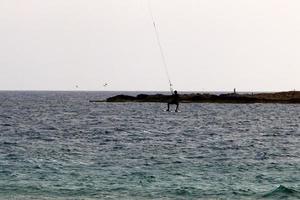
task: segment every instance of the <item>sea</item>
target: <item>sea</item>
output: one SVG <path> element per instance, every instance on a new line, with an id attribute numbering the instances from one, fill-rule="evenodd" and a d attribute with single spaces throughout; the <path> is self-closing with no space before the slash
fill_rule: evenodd
<path id="1" fill-rule="evenodd" d="M 160 199 L 164 200 L 207 199 L 217 200 L 264 199 L 300 199 L 300 104 L 228 104 L 194 103 L 180 104 L 180 112 L 165 112 L 167 104 L 161 103 L 90 103 L 89 100 L 103 99 L 118 94 L 134 95 L 142 92 L 85 92 L 1 91 L 0 96 L 0 200 L 94 200 L 98 199 L 111 200 L 120 199 L 129 200 Z"/>

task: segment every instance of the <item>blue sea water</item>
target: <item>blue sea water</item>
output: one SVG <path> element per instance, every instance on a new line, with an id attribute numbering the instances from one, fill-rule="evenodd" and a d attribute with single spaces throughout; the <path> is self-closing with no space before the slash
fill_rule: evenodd
<path id="1" fill-rule="evenodd" d="M 180 104 L 181 113 L 165 112 L 166 105 L 159 103 L 89 103 L 89 99 L 102 99 L 116 94 L 109 92 L 0 92 L 0 199 L 107 199 L 275 199 L 300 199 L 300 106 L 295 104 Z"/>

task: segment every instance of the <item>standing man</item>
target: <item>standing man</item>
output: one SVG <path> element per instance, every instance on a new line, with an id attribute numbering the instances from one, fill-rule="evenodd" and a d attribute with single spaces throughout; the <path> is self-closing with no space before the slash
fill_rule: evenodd
<path id="1" fill-rule="evenodd" d="M 175 90 L 173 94 L 172 92 L 171 100 L 172 101 L 168 102 L 168 106 L 167 111 L 170 111 L 170 106 L 171 104 L 175 104 L 176 106 L 175 112 L 178 112 L 179 104 L 179 96 L 176 90 Z"/>

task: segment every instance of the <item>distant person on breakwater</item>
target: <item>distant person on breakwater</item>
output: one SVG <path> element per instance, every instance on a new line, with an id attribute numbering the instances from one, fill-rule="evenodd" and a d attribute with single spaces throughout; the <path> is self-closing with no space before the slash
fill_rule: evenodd
<path id="1" fill-rule="evenodd" d="M 172 101 L 168 102 L 168 106 L 167 111 L 170 111 L 170 106 L 171 104 L 175 104 L 176 106 L 175 112 L 178 112 L 179 104 L 179 96 L 176 90 L 172 93 L 171 100 Z"/>

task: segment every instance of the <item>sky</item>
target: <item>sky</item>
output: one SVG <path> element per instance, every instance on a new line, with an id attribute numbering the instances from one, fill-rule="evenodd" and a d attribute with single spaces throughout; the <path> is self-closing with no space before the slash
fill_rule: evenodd
<path id="1" fill-rule="evenodd" d="M 152 91 L 169 91 L 168 79 L 163 65 L 148 6 L 148 0 L 0 0 L 0 90 L 85 90 Z M 300 0 L 154 0 L 150 0 L 151 6 L 167 63 L 168 72 L 174 88 L 180 91 L 230 91 L 235 88 L 239 91 L 273 91 L 300 90 L 300 25 Z"/>

